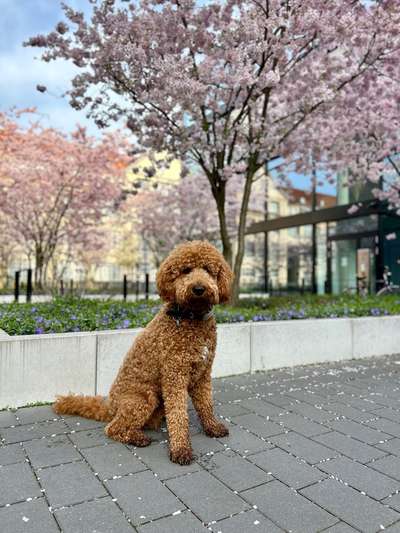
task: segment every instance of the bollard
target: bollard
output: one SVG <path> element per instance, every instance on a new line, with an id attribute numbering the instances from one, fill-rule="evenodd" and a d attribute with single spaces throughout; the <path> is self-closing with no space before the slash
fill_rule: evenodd
<path id="1" fill-rule="evenodd" d="M 72 297 L 74 289 L 74 283 L 72 278 L 70 281 L 70 294 Z"/>
<path id="2" fill-rule="evenodd" d="M 60 281 L 60 295 L 63 296 L 64 296 L 64 283 L 62 278 Z"/>
<path id="3" fill-rule="evenodd" d="M 127 275 L 124 275 L 123 280 L 123 298 L 125 302 L 127 299 L 128 290 L 127 283 Z"/>
<path id="4" fill-rule="evenodd" d="M 26 302 L 31 302 L 32 298 L 32 294 L 33 290 L 32 285 L 32 270 L 30 267 L 27 271 L 27 277 L 26 296 Z"/>
<path id="5" fill-rule="evenodd" d="M 145 275 L 145 299 L 148 300 L 149 298 L 149 275 L 147 272 Z"/>
<path id="6" fill-rule="evenodd" d="M 19 299 L 20 281 L 20 271 L 16 271 L 15 274 L 14 296 L 15 303 L 16 301 L 17 303 Z"/>
<path id="7" fill-rule="evenodd" d="M 135 287 L 135 293 L 136 301 L 138 301 L 139 300 L 140 290 L 139 280 L 136 280 Z"/>

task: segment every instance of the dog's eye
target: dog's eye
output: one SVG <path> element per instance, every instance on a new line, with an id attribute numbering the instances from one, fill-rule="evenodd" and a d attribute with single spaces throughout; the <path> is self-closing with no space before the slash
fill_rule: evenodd
<path id="1" fill-rule="evenodd" d="M 213 276 L 213 273 L 210 268 L 206 267 L 204 267 L 204 269 L 209 275 Z"/>
<path id="2" fill-rule="evenodd" d="M 187 267 L 183 269 L 182 272 L 184 274 L 188 274 L 190 273 L 192 269 L 189 267 Z"/>

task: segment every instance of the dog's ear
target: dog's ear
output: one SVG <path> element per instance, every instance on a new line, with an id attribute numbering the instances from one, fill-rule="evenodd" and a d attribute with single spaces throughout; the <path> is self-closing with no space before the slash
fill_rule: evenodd
<path id="1" fill-rule="evenodd" d="M 167 259 L 163 261 L 157 273 L 156 279 L 157 289 L 161 299 L 166 302 L 173 302 L 175 299 L 175 289 L 173 283 L 173 276 L 171 275 L 171 271 L 169 263 L 167 260 Z"/>
<path id="2" fill-rule="evenodd" d="M 225 303 L 229 301 L 231 293 L 231 289 L 234 275 L 232 271 L 227 262 L 223 260 L 218 274 L 217 281 L 219 296 L 219 303 Z"/>

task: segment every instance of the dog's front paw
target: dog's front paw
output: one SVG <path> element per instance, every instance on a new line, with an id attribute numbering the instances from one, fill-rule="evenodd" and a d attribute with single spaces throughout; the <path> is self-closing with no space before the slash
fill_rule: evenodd
<path id="1" fill-rule="evenodd" d="M 217 422 L 213 425 L 208 427 L 203 428 L 207 436 L 219 438 L 224 437 L 229 435 L 229 429 L 222 423 Z"/>
<path id="2" fill-rule="evenodd" d="M 194 459 L 192 450 L 189 446 L 188 448 L 181 448 L 175 451 L 170 450 L 170 458 L 172 462 L 177 463 L 181 465 L 186 465 L 190 464 L 193 460 Z"/>

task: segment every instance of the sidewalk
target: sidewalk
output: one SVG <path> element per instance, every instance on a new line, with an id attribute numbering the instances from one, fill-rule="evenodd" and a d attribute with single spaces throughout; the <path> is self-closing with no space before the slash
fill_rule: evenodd
<path id="1" fill-rule="evenodd" d="M 73 417 L 57 418 L 49 406 L 22 408 L 15 413 L 0 411 L 0 533 L 131 533 L 135 531 L 142 533 L 246 533 L 291 531 L 309 533 L 325 531 L 330 533 L 400 531 L 400 356 L 303 367 L 215 380 L 214 387 L 218 414 L 228 421 L 231 436 L 223 439 L 210 439 L 202 433 L 195 412 L 190 410 L 192 441 L 197 461 L 184 467 L 171 463 L 168 458 L 165 431 L 149 432 L 154 440 L 150 447 L 137 449 L 106 439 L 100 423 Z"/>

